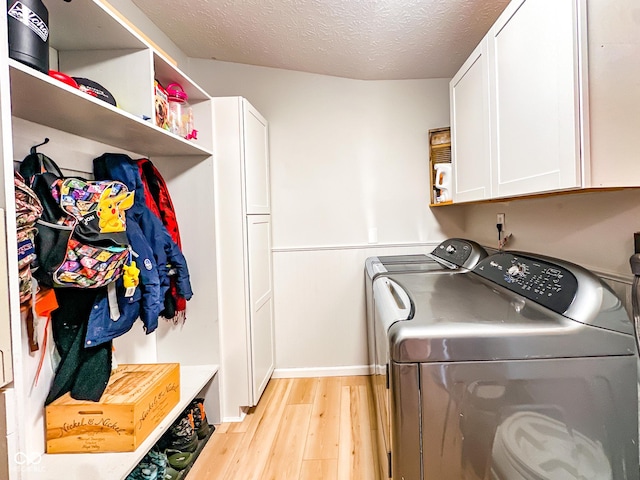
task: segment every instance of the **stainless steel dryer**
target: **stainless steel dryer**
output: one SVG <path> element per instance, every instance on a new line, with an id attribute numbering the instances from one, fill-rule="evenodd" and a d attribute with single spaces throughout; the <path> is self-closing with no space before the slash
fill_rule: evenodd
<path id="1" fill-rule="evenodd" d="M 456 238 L 450 238 L 440 243 L 430 254 L 420 254 L 368 257 L 365 263 L 365 284 L 367 325 L 369 338 L 368 344 L 370 365 L 375 365 L 375 344 L 373 310 L 373 280 L 379 276 L 396 273 L 427 273 L 436 271 L 449 270 L 459 272 L 465 272 L 476 266 L 478 262 L 488 255 L 487 251 L 479 244 L 471 240 Z"/>
<path id="2" fill-rule="evenodd" d="M 397 480 L 638 480 L 638 435 L 637 356 L 632 326 L 620 301 L 604 283 L 585 269 L 567 262 L 526 253 L 504 252 L 485 257 L 468 275 L 455 275 L 443 270 L 438 274 L 392 274 L 374 279 L 375 316 L 378 354 L 377 377 L 376 399 L 388 458 L 381 458 L 384 475 Z"/>
<path id="3" fill-rule="evenodd" d="M 383 343 L 381 348 L 377 348 L 375 331 L 373 281 L 380 276 L 403 273 L 421 273 L 425 274 L 436 273 L 445 271 L 453 273 L 466 273 L 488 255 L 486 250 L 479 244 L 471 240 L 456 238 L 450 238 L 440 243 L 431 253 L 423 254 L 369 257 L 366 261 L 365 266 L 366 305 L 369 363 L 373 368 L 370 385 L 372 391 L 385 391 L 385 370 L 377 365 L 385 365 L 385 360 L 378 360 L 377 350 L 386 351 L 386 343 Z M 378 436 L 379 456 L 386 457 L 386 452 L 382 429 L 377 429 Z M 380 410 L 376 404 L 376 416 L 386 415 L 385 411 Z"/>

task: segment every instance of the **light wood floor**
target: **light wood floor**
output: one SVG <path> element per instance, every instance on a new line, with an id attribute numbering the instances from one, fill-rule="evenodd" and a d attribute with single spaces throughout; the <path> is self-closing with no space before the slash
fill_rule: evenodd
<path id="1" fill-rule="evenodd" d="M 271 379 L 259 403 L 242 422 L 219 425 L 188 474 L 188 480 L 376 480 L 375 455 L 375 428 L 373 404 L 367 384 L 366 376 L 289 379 Z"/>

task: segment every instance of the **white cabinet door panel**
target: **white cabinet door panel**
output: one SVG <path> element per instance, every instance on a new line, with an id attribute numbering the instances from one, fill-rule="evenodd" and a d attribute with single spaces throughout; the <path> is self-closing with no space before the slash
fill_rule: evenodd
<path id="1" fill-rule="evenodd" d="M 275 363 L 274 345 L 273 316 L 272 261 L 271 248 L 271 227 L 269 215 L 248 215 L 247 220 L 248 274 L 249 282 L 250 322 L 252 376 L 252 405 L 256 405 L 273 371 Z"/>
<path id="2" fill-rule="evenodd" d="M 495 127 L 492 149 L 493 197 L 505 196 L 579 187 L 581 182 L 580 163 L 580 89 L 578 83 L 578 35 L 577 8 L 575 0 L 524 0 L 511 3 L 489 33 L 490 74 L 494 106 L 492 123 Z"/>
<path id="3" fill-rule="evenodd" d="M 490 198 L 491 194 L 489 84 L 488 77 L 487 42 L 483 40 L 450 83 L 452 146 L 452 161 L 454 172 L 453 201 L 458 202 L 480 200 Z"/>
<path id="4" fill-rule="evenodd" d="M 257 404 L 273 372 L 274 368 L 273 331 L 272 311 L 273 307 L 273 296 L 268 296 L 265 301 L 252 312 L 252 361 L 253 373 L 252 378 L 253 406 Z"/>
<path id="5" fill-rule="evenodd" d="M 244 142 L 245 176 L 246 182 L 245 189 L 247 214 L 270 214 L 270 189 L 269 184 L 270 180 L 268 154 L 268 131 L 267 122 L 255 108 L 245 100 L 243 101 Z"/>

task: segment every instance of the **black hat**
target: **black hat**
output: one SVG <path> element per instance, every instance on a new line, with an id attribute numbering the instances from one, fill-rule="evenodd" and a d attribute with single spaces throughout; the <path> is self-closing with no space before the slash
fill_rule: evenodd
<path id="1" fill-rule="evenodd" d="M 72 77 L 79 84 L 79 89 L 114 106 L 117 106 L 116 100 L 113 96 L 108 90 L 98 83 L 89 79 L 80 77 Z"/>

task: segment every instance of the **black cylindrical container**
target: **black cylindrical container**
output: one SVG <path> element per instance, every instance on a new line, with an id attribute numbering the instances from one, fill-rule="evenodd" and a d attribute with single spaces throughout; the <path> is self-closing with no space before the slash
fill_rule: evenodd
<path id="1" fill-rule="evenodd" d="M 48 11 L 41 0 L 9 0 L 7 13 L 8 21 L 8 32 L 9 56 L 14 59 L 30 66 L 44 73 L 49 73 L 49 40 Z"/>

